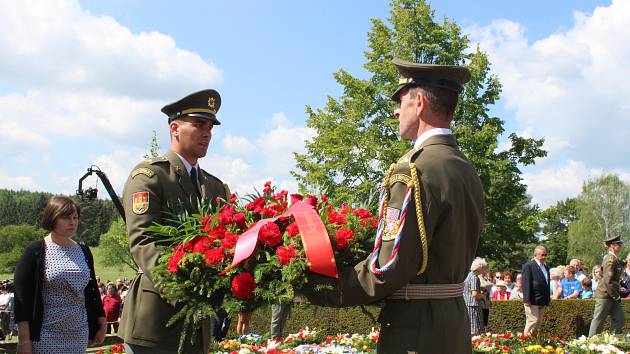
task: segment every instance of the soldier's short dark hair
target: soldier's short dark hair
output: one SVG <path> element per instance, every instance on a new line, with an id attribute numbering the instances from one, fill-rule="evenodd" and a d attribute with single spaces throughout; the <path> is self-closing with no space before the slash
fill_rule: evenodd
<path id="1" fill-rule="evenodd" d="M 78 204 L 70 198 L 63 196 L 55 196 L 50 199 L 47 204 L 43 211 L 42 224 L 43 228 L 48 231 L 52 231 L 58 218 L 63 217 L 68 217 L 72 215 L 75 210 L 80 217 L 80 208 Z"/>
<path id="2" fill-rule="evenodd" d="M 432 110 L 440 116 L 452 118 L 458 101 L 458 93 L 454 91 L 438 87 L 424 86 L 416 86 L 409 89 L 414 97 L 417 93 L 421 93 L 424 95 L 431 106 Z"/>

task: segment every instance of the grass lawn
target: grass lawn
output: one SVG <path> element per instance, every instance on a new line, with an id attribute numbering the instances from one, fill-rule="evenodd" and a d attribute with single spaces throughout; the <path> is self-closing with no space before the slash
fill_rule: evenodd
<path id="1" fill-rule="evenodd" d="M 96 274 L 100 277 L 103 282 L 114 281 L 119 278 L 128 277 L 126 278 L 131 279 L 136 275 L 135 271 L 126 265 L 122 264 L 118 266 L 103 266 L 103 257 L 100 252 L 99 247 L 90 247 L 91 250 L 94 256 L 95 262 L 95 268 Z M 0 273 L 0 280 L 9 279 L 13 279 L 13 274 L 9 273 Z"/>

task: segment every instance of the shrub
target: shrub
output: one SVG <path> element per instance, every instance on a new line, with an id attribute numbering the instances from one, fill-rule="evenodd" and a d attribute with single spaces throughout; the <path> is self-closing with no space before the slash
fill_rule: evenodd
<path id="1" fill-rule="evenodd" d="M 333 335 L 339 333 L 367 333 L 374 327 L 378 328 L 380 324 L 376 321 L 381 307 L 373 305 L 363 307 L 337 308 L 329 308 L 299 303 L 295 303 L 292 308 L 284 328 L 284 334 L 296 333 L 302 328 L 306 327 L 315 328 L 328 335 Z M 594 308 L 594 300 L 554 300 L 545 312 L 541 333 L 559 337 L 563 339 L 577 338 L 581 335 L 587 335 Z M 489 330 L 494 333 L 501 333 L 509 331 L 516 333 L 523 331 L 525 318 L 522 301 L 512 300 L 493 302 L 490 314 Z M 250 323 L 250 330 L 255 333 L 269 335 L 270 331 L 271 308 L 268 304 L 255 310 Z M 630 300 L 623 300 L 622 305 L 625 315 L 624 333 L 630 333 Z M 608 320 L 604 330 L 609 328 Z M 236 336 L 232 330 L 229 336 Z"/>

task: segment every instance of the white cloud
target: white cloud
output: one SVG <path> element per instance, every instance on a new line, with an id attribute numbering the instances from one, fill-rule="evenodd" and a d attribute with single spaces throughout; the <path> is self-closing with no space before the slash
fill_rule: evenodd
<path id="1" fill-rule="evenodd" d="M 276 173 L 283 170 L 287 175 L 289 171 L 295 168 L 295 161 L 293 153 L 304 153 L 305 149 L 304 142 L 312 138 L 316 133 L 308 127 L 292 126 L 284 113 L 280 112 L 274 114 L 272 118 L 273 125 L 271 130 L 260 135 L 257 140 L 257 144 L 264 159 L 264 165 L 263 170 L 269 173 Z"/>
<path id="2" fill-rule="evenodd" d="M 18 0 L 0 1 L 0 55 L 2 62 L 0 69 L 0 80 L 21 92 L 0 97 L 0 120 L 18 122 L 20 128 L 4 131 L 1 137 L 16 152 L 19 148 L 13 141 L 24 142 L 34 149 L 43 150 L 49 143 L 51 136 L 74 137 L 90 134 L 99 136 L 98 144 L 146 144 L 150 137 L 150 132 L 163 122 L 159 109 L 166 99 L 178 97 L 200 87 L 214 86 L 222 81 L 222 72 L 212 63 L 204 61 L 198 54 L 178 48 L 173 37 L 155 32 L 134 33 L 110 17 L 93 15 L 82 8 L 77 0 L 36 0 L 25 3 Z"/>
<path id="3" fill-rule="evenodd" d="M 248 155 L 256 151 L 256 146 L 252 143 L 245 137 L 232 135 L 228 135 L 222 140 L 223 147 L 229 154 L 236 155 Z"/>
<path id="4" fill-rule="evenodd" d="M 31 86 L 59 89 L 104 91 L 111 94 L 135 97 L 171 97 L 172 93 L 189 92 L 191 87 L 204 87 L 216 84 L 222 80 L 222 73 L 214 64 L 205 62 L 198 54 L 177 48 L 173 37 L 156 32 L 143 32 L 135 34 L 109 16 L 95 16 L 84 10 L 76 0 L 36 0 L 25 3 L 18 0 L 0 1 L 0 32 L 4 33 L 0 40 L 0 55 L 3 59 L 3 64 L 0 68 L 0 76 L 13 83 Z"/>
<path id="5" fill-rule="evenodd" d="M 505 20 L 495 20 L 489 26 L 468 28 L 473 41 L 478 41 L 482 50 L 489 54 L 491 62 L 503 85 L 503 95 L 507 108 L 515 110 L 519 130 L 526 131 L 534 137 L 544 137 L 546 141 L 545 147 L 559 158 L 570 158 L 579 159 L 589 166 L 593 165 L 614 168 L 619 161 L 627 161 L 625 141 L 630 134 L 630 87 L 626 82 L 630 74 L 630 43 L 626 35 L 630 22 L 630 0 L 614 0 L 610 6 L 596 8 L 592 14 L 576 13 L 574 27 L 561 31 L 530 44 L 525 37 L 525 28 L 517 23 Z"/>
<path id="6" fill-rule="evenodd" d="M 28 190 L 33 190 L 36 186 L 36 184 L 32 178 L 28 176 L 14 176 L 6 175 L 4 171 L 0 170 L 0 186 L 6 189 L 19 190 L 23 189 Z"/>
<path id="7" fill-rule="evenodd" d="M 620 169 L 605 170 L 601 168 L 590 168 L 586 166 L 584 162 L 580 161 L 569 160 L 566 164 L 556 167 L 545 168 L 535 172 L 523 173 L 523 182 L 528 186 L 528 191 L 533 197 L 533 202 L 544 208 L 555 204 L 557 201 L 576 197 L 580 194 L 584 182 L 610 173 L 618 175 L 621 180 L 630 183 L 630 173 L 624 171 Z"/>

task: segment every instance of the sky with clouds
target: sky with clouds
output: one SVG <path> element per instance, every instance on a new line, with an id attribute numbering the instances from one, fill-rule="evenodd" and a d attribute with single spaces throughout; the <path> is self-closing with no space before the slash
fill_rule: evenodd
<path id="1" fill-rule="evenodd" d="M 0 121 L 0 188 L 72 194 L 87 167 L 93 164 L 105 171 L 119 194 L 130 170 L 148 152 L 152 134 L 155 130 L 163 153 L 169 145 L 166 118 L 158 111 L 164 105 L 203 88 L 215 88 L 222 94 L 221 125 L 215 128 L 208 156 L 200 161 L 203 168 L 227 182 L 234 191 L 247 192 L 269 179 L 292 191 L 298 187 L 288 171 L 294 169 L 293 152 L 304 152 L 304 143 L 314 132 L 305 126 L 305 106 L 322 107 L 328 95 L 339 96 L 343 91 L 331 75 L 342 67 L 360 78 L 368 75 L 362 67 L 371 18 L 387 19 L 389 8 L 386 1 L 337 1 L 300 2 L 281 0 L 268 3 L 249 0 L 230 2 L 147 0 L 8 0 L 0 1 Z M 509 2 L 496 0 L 462 1 L 433 1 L 437 19 L 445 16 L 459 23 L 475 45 L 489 54 L 493 71 L 503 83 L 502 98 L 491 111 L 505 121 L 506 132 L 545 139 L 549 156 L 523 169 L 523 178 L 535 203 L 545 207 L 578 194 L 584 181 L 606 173 L 615 173 L 630 183 L 630 156 L 624 140 L 630 137 L 630 65 L 630 41 L 626 40 L 630 21 L 630 0 L 597 1 Z M 97 184 L 96 178 L 85 181 L 89 185 Z"/>

